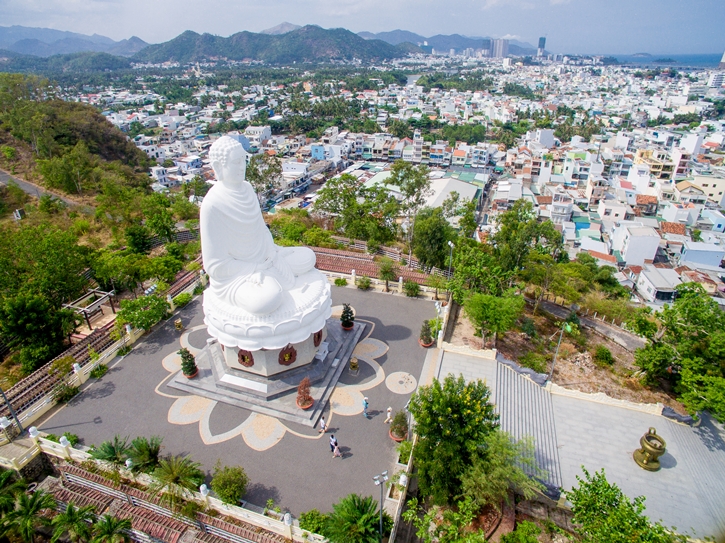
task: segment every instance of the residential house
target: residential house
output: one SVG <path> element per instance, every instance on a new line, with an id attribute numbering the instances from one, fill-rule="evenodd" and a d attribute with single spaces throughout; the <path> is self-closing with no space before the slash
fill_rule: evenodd
<path id="1" fill-rule="evenodd" d="M 704 191 L 699 187 L 695 185 L 690 181 L 680 181 L 675 186 L 675 196 L 677 201 L 685 205 L 690 204 L 705 204 L 707 197 Z"/>
<path id="2" fill-rule="evenodd" d="M 622 220 L 629 220 L 633 218 L 634 214 L 632 208 L 628 205 L 613 199 L 602 199 L 596 209 L 596 211 L 600 218 L 613 221 Z"/>
<path id="3" fill-rule="evenodd" d="M 709 269 L 719 269 L 725 257 L 725 247 L 711 243 L 690 241 L 686 241 L 683 246 L 679 261 L 679 265 L 687 265 L 692 268 L 703 267 Z"/>
<path id="4" fill-rule="evenodd" d="M 654 228 L 647 226 L 643 226 L 630 223 L 631 224 L 621 224 L 613 230 L 611 243 L 613 254 L 618 257 L 618 260 L 624 262 L 628 265 L 640 265 L 653 262 L 660 244 L 661 238 Z"/>
<path id="5" fill-rule="evenodd" d="M 673 269 L 656 267 L 650 264 L 643 266 L 642 270 L 639 274 L 636 284 L 636 290 L 646 301 L 663 303 L 672 302 L 676 295 L 676 287 L 682 282 L 677 272 Z"/>
<path id="6" fill-rule="evenodd" d="M 692 176 L 688 181 L 693 185 L 699 188 L 706 195 L 707 199 L 718 204 L 721 207 L 725 207 L 725 174 L 719 171 L 717 172 L 703 172 Z"/>

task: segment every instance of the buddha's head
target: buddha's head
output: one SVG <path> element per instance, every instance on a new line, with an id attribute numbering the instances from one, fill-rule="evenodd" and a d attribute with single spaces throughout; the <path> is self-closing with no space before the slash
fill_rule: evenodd
<path id="1" fill-rule="evenodd" d="M 223 136 L 216 141 L 211 147 L 209 153 L 209 159 L 217 180 L 229 187 L 239 187 L 245 179 L 247 154 L 242 145 L 234 139 L 228 136 Z"/>

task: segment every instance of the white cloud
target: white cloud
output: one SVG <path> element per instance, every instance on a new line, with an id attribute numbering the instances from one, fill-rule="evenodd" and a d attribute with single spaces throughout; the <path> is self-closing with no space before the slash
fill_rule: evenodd
<path id="1" fill-rule="evenodd" d="M 513 34 L 507 34 L 503 36 L 501 36 L 501 39 L 514 40 L 520 40 L 522 39 L 521 36 Z"/>

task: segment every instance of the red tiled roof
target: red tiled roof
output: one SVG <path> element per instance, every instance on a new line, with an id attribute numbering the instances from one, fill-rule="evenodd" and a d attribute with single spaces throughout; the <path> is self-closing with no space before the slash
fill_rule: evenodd
<path id="1" fill-rule="evenodd" d="M 686 228 L 684 224 L 673 222 L 662 222 L 659 226 L 660 230 L 664 233 L 676 234 L 681 235 L 686 235 Z"/>
<path id="2" fill-rule="evenodd" d="M 613 263 L 617 262 L 616 258 L 612 255 L 607 254 L 596 251 L 590 250 L 583 250 L 595 258 L 601 260 Z"/>
<path id="3" fill-rule="evenodd" d="M 642 194 L 638 194 L 636 197 L 636 203 L 639 204 L 657 204 L 658 200 L 656 196 L 646 195 Z"/>

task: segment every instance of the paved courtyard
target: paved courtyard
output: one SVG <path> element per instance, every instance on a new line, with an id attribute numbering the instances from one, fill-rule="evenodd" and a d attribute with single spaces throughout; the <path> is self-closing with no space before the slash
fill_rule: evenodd
<path id="1" fill-rule="evenodd" d="M 615 483 L 630 497 L 645 495 L 646 515 L 668 527 L 675 526 L 679 532 L 700 537 L 711 536 L 721 543 L 725 538 L 725 429 L 707 418 L 696 428 L 677 423 L 664 417 L 625 407 L 597 402 L 581 397 L 551 393 L 496 360 L 483 358 L 472 353 L 445 351 L 436 370 L 437 377 L 442 378 L 449 373 L 462 374 L 468 379 L 483 379 L 488 383 L 501 418 L 501 428 L 519 438 L 529 435 L 534 436 L 538 463 L 548 471 L 548 485 L 568 490 L 577 485 L 576 475 L 582 476 L 581 465 L 592 473 L 603 468 L 609 481 Z M 661 459 L 662 470 L 650 473 L 638 467 L 631 456 L 639 446 L 639 439 L 652 426 L 665 439 L 667 452 Z"/>
<path id="2" fill-rule="evenodd" d="M 371 479 L 383 470 L 393 470 L 397 455 L 384 421 L 386 408 L 402 409 L 417 386 L 426 361 L 432 366 L 436 351 L 421 349 L 417 340 L 422 321 L 436 316 L 433 302 L 333 286 L 333 304 L 350 303 L 356 310 L 356 321 L 367 326 L 355 353 L 361 363 L 358 375 L 344 371 L 324 412 L 331 431 L 321 436 L 318 430 L 237 407 L 182 393 L 166 386 L 180 366 L 176 352 L 182 344 L 193 351 L 203 348 L 208 337 L 204 328 L 200 297 L 179 313 L 186 327 L 183 335 L 175 330 L 171 319 L 138 342 L 130 354 L 111 363 L 109 371 L 102 379 L 85 383 L 82 394 L 38 425 L 42 431 L 59 434 L 67 431 L 78 435 L 85 445 L 98 444 L 115 436 L 163 436 L 164 453 L 188 454 L 210 473 L 218 460 L 224 465 L 242 465 L 251 479 L 250 487 L 245 497 L 250 503 L 261 506 L 269 499 L 295 515 L 313 508 L 329 512 L 332 504 L 351 492 L 378 497 L 380 492 Z M 330 432 L 337 436 L 344 458 L 333 460 L 328 444 Z M 371 418 L 362 417 L 362 396 L 369 396 Z"/>

